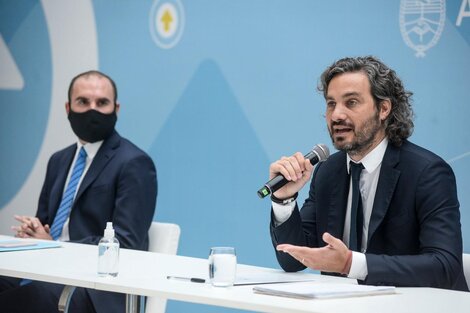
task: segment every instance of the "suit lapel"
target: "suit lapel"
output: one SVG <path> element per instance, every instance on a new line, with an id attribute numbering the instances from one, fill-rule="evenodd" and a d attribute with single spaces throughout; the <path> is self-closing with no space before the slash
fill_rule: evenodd
<path id="1" fill-rule="evenodd" d="M 339 160 L 333 173 L 330 177 L 331 194 L 330 195 L 330 204 L 328 216 L 328 231 L 337 238 L 342 239 L 343 235 L 347 201 L 349 186 L 349 177 L 346 166 L 346 153 L 344 157 Z"/>
<path id="2" fill-rule="evenodd" d="M 105 167 L 106 165 L 114 156 L 120 143 L 120 136 L 115 131 L 103 144 L 98 151 L 93 160 L 86 174 L 81 183 L 78 191 L 74 201 L 78 200 L 83 193 L 89 186 L 98 176 Z"/>
<path id="3" fill-rule="evenodd" d="M 389 208 L 394 191 L 400 175 L 400 171 L 395 168 L 396 165 L 399 161 L 400 152 L 399 148 L 395 147 L 390 143 L 388 146 L 382 162 L 379 179 L 376 191 L 373 207 L 369 224 L 368 239 L 368 243 L 379 226 L 382 222 Z"/>

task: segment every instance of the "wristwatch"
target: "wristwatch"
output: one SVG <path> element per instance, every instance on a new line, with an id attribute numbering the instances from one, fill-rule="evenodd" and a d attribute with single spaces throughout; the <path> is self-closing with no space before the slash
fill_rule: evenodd
<path id="1" fill-rule="evenodd" d="M 286 205 L 296 200 L 298 196 L 298 192 L 291 197 L 286 199 L 280 199 L 274 196 L 274 194 L 271 194 L 271 200 L 275 203 L 283 205 Z"/>

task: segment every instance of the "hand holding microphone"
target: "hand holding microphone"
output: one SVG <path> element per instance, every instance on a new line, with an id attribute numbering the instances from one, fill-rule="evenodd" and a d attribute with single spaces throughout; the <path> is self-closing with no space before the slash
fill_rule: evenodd
<path id="1" fill-rule="evenodd" d="M 312 150 L 304 156 L 299 152 L 290 157 L 284 157 L 270 165 L 270 179 L 258 192 L 258 197 L 263 198 L 272 193 L 276 192 L 276 197 L 282 199 L 291 197 L 303 187 L 310 178 L 312 173 L 313 167 L 316 163 L 325 161 L 329 156 L 329 150 L 327 146 L 323 144 L 320 144 L 315 146 Z"/>

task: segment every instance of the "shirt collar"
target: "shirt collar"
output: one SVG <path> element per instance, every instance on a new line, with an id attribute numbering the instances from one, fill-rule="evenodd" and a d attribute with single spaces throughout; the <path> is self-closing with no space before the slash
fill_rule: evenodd
<path id="1" fill-rule="evenodd" d="M 362 159 L 358 162 L 353 161 L 347 153 L 347 168 L 348 174 L 350 171 L 350 161 L 357 163 L 362 163 L 364 167 L 365 170 L 369 173 L 373 172 L 381 163 L 388 145 L 388 139 L 386 136 L 377 146 Z"/>
<path id="2" fill-rule="evenodd" d="M 104 140 L 103 140 L 92 143 L 86 143 L 84 146 L 79 140 L 77 143 L 77 153 L 83 146 L 87 154 L 87 158 L 91 160 L 93 160 L 102 144 L 103 144 Z"/>

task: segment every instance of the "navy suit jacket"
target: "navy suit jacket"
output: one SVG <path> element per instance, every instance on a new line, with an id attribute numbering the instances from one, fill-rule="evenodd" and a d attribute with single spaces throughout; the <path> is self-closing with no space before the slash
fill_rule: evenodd
<path id="1" fill-rule="evenodd" d="M 417 286 L 436 287 L 468 291 L 463 274 L 462 259 L 462 241 L 459 206 L 454 175 L 449 165 L 435 154 L 409 142 L 405 141 L 399 148 L 389 143 L 383 159 L 369 226 L 366 256 L 368 275 L 362 283 L 376 285 Z M 327 231 L 337 238 L 343 239 L 343 233 L 349 187 L 349 178 L 346 165 L 346 152 L 337 152 L 324 162 L 317 165 L 310 186 L 309 196 L 300 211 L 296 207 L 288 220 L 277 227 L 273 223 L 273 214 L 271 220 L 271 236 L 274 247 L 282 243 L 313 247 L 326 246 L 322 239 L 322 234 Z M 285 253 L 276 251 L 277 258 L 282 268 L 287 271 L 298 271 L 306 267 Z"/>
<path id="2" fill-rule="evenodd" d="M 144 250 L 148 250 L 148 231 L 153 219 L 156 204 L 157 190 L 156 170 L 153 162 L 149 156 L 115 131 L 101 146 L 82 181 L 71 209 L 69 224 L 70 241 L 89 244 L 97 244 L 102 237 L 107 222 L 112 221 L 116 236 L 122 248 L 126 248 Z M 37 216 L 43 224 L 52 224 L 61 200 L 67 175 L 74 157 L 77 145 L 74 144 L 52 155 L 48 163 L 46 176 L 39 201 Z M 94 290 L 88 290 L 89 295 L 98 313 L 110 312 L 125 312 L 125 298 L 123 294 L 110 293 Z"/>

